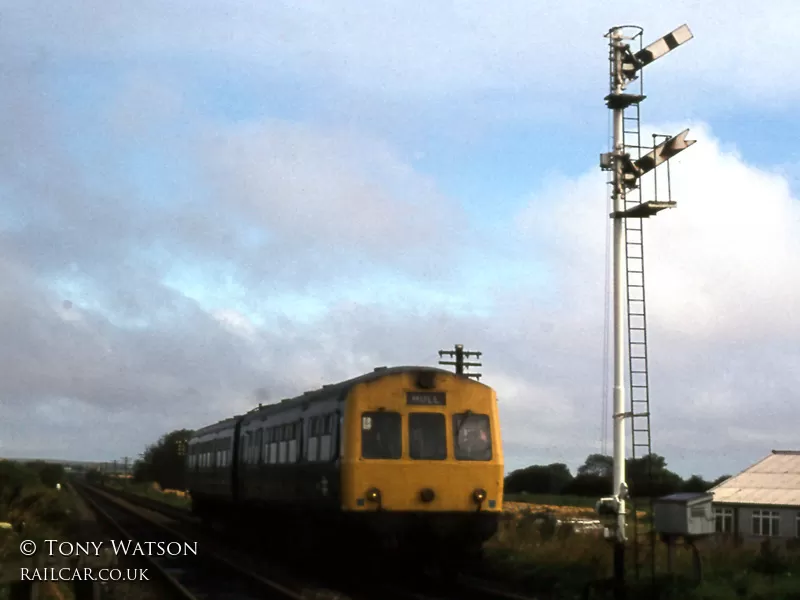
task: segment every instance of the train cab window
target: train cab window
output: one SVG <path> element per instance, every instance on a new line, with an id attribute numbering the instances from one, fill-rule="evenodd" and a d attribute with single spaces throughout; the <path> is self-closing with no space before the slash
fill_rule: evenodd
<path id="1" fill-rule="evenodd" d="M 467 412 L 453 415 L 453 433 L 455 456 L 456 460 L 488 461 L 492 459 L 492 449 L 490 423 L 488 415 Z"/>
<path id="2" fill-rule="evenodd" d="M 409 418 L 409 454 L 411 459 L 426 460 L 444 460 L 447 456 L 445 424 L 445 416 L 440 413 L 410 413 Z"/>
<path id="3" fill-rule="evenodd" d="M 362 414 L 361 423 L 361 435 L 362 457 L 368 459 L 400 459 L 402 451 L 401 435 L 402 436 L 401 416 L 398 412 L 366 412 Z"/>

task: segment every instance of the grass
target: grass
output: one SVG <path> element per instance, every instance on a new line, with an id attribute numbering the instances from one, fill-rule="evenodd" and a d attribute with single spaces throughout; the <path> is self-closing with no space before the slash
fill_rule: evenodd
<path id="1" fill-rule="evenodd" d="M 597 531 L 578 535 L 568 526 L 537 518 L 533 511 L 505 515 L 497 534 L 486 545 L 489 572 L 493 576 L 514 582 L 528 593 L 545 594 L 560 598 L 579 598 L 588 583 L 610 577 L 612 566 L 612 547 Z M 799 550 L 773 549 L 765 553 L 758 545 L 736 545 L 718 540 L 707 540 L 697 543 L 702 562 L 703 582 L 698 585 L 694 580 L 693 552 L 682 544 L 675 549 L 672 578 L 667 576 L 667 550 L 663 543 L 657 541 L 655 557 L 658 586 L 666 597 L 713 600 L 725 598 L 751 600 L 800 600 L 800 554 Z M 650 585 L 650 542 L 644 539 L 640 545 L 641 573 L 646 584 Z M 654 592 L 639 585 L 638 593 L 635 588 L 629 598 L 655 598 Z M 628 580 L 634 579 L 633 551 L 631 546 L 626 554 Z"/>
<path id="2" fill-rule="evenodd" d="M 34 471 L 5 461 L 0 468 L 0 522 L 10 523 L 12 527 L 0 529 L 0 564 L 4 565 L 3 581 L 0 585 L 0 600 L 10 597 L 8 582 L 18 580 L 20 567 L 33 567 L 33 561 L 22 556 L 19 550 L 22 540 L 32 540 L 40 550 L 36 556 L 44 556 L 42 550 L 45 539 L 81 539 L 76 515 L 76 498 L 66 489 L 58 490 L 43 485 Z M 73 596 L 71 587 L 67 582 L 44 586 L 43 595 L 70 600 Z"/>
<path id="3" fill-rule="evenodd" d="M 510 502 L 521 502 L 534 504 L 558 506 L 566 506 L 594 508 L 595 504 L 599 498 L 584 496 L 558 495 L 550 494 L 540 494 L 518 493 L 516 494 L 505 494 L 503 500 Z"/>
<path id="4" fill-rule="evenodd" d="M 189 510 L 191 509 L 191 498 L 185 495 L 181 495 L 168 491 L 161 490 L 157 483 L 153 482 L 136 482 L 120 478 L 113 478 L 109 477 L 105 479 L 104 485 L 127 492 L 135 494 L 151 499 L 159 501 L 178 508 Z"/>

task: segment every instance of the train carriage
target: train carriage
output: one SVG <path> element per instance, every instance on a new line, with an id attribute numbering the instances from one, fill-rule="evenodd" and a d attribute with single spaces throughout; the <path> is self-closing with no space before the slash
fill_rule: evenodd
<path id="1" fill-rule="evenodd" d="M 463 376 L 439 369 L 423 367 L 379 368 L 365 375 L 273 404 L 198 431 L 189 446 L 190 484 L 194 510 L 203 515 L 221 518 L 227 513 L 254 515 L 285 525 L 300 524 L 317 528 L 346 529 L 349 538 L 359 535 L 397 547 L 439 549 L 446 552 L 475 553 L 495 531 L 502 506 L 503 458 L 495 392 L 488 386 Z M 205 456 L 198 464 L 195 452 Z"/>

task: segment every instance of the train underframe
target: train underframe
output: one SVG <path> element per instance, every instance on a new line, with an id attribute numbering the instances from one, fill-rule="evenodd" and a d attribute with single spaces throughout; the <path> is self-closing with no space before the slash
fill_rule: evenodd
<path id="1" fill-rule="evenodd" d="M 318 553 L 326 560 L 341 558 L 350 563 L 358 554 L 360 560 L 378 565 L 414 565 L 424 568 L 433 566 L 449 572 L 471 570 L 483 560 L 483 545 L 497 530 L 499 514 L 490 512 L 395 512 L 389 511 L 347 512 L 251 502 L 236 503 L 195 495 L 193 499 L 193 512 L 206 521 L 222 523 L 249 537 L 256 536 L 274 541 L 285 552 L 307 557 Z"/>

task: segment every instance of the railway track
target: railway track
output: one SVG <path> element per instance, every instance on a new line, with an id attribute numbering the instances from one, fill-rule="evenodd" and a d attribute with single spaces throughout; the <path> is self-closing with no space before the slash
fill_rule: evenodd
<path id="1" fill-rule="evenodd" d="M 338 598 L 306 590 L 293 588 L 266 577 L 234 562 L 228 558 L 192 539 L 176 529 L 148 518 L 142 512 L 129 509 L 102 492 L 75 485 L 78 492 L 106 523 L 119 534 L 119 540 L 125 544 L 132 541 L 127 547 L 127 553 L 134 553 L 137 547 L 135 542 L 163 542 L 162 549 L 154 547 L 148 553 L 145 545 L 138 546 L 146 552 L 134 554 L 149 564 L 148 577 L 151 571 L 157 576 L 174 592 L 175 596 L 184 600 L 208 600 L 220 598 L 227 600 L 253 600 L 265 598 L 279 600 L 307 600 L 311 598 Z"/>
<path id="2" fill-rule="evenodd" d="M 423 575 L 410 577 L 394 574 L 387 577 L 368 568 L 342 570 L 333 565 L 326 565 L 316 562 L 313 567 L 314 587 L 303 590 L 288 590 L 299 596 L 273 596 L 280 598 L 306 598 L 348 600 L 534 600 L 535 598 L 499 588 L 497 583 L 464 576 L 445 582 L 433 577 Z M 115 489 L 106 489 L 106 493 L 174 520 L 189 529 L 208 532 L 203 523 L 187 511 L 149 498 Z M 259 551 L 259 544 L 243 540 L 239 537 L 225 536 L 225 543 L 221 540 L 217 555 L 236 556 L 244 551 L 252 559 Z M 297 565 L 288 563 L 295 562 L 285 556 L 269 556 L 273 571 L 277 559 L 288 569 L 295 570 Z M 187 534 L 168 528 L 172 532 L 187 539 Z M 195 598 L 213 598 L 218 597 L 212 594 Z M 241 569 L 237 562 L 233 566 Z M 303 571 L 310 565 L 305 563 Z M 150 539 L 164 539 L 157 536 Z M 222 557 L 229 564 L 230 559 Z M 382 579 L 381 584 L 375 582 Z"/>

